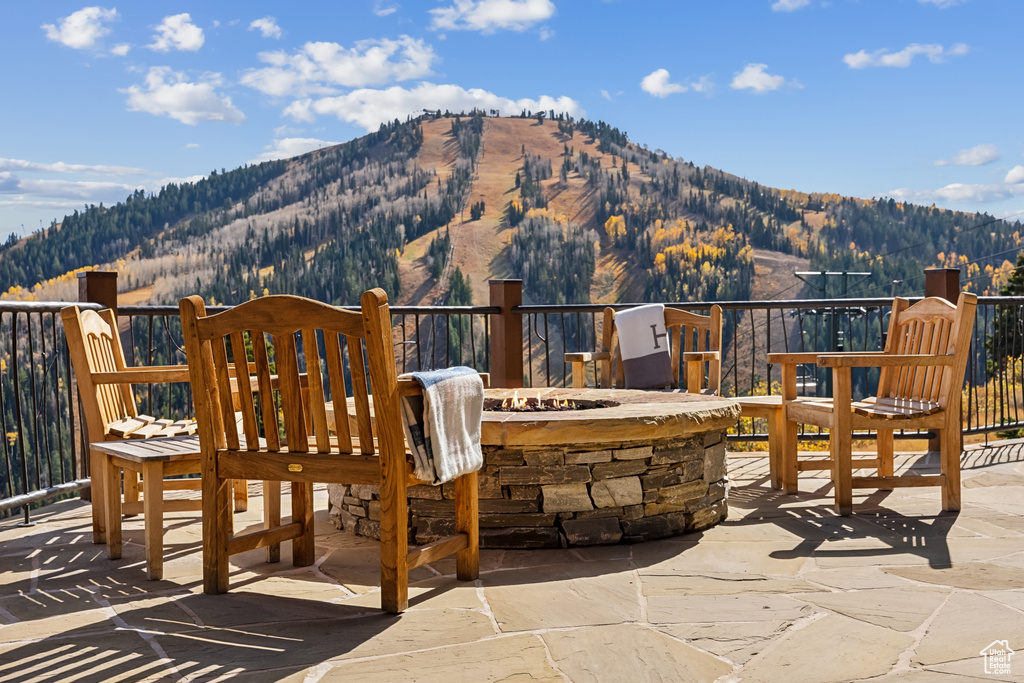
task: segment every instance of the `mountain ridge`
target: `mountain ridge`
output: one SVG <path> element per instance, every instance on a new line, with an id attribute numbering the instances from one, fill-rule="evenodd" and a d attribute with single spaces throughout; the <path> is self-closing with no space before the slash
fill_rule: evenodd
<path id="1" fill-rule="evenodd" d="M 72 214 L 57 228 L 5 246 L 0 253 L 0 283 L 9 298 L 61 298 L 44 295 L 66 289 L 76 270 L 97 265 L 116 268 L 125 275 L 122 287 L 135 302 L 172 303 L 179 295 L 197 291 L 219 302 L 232 303 L 268 292 L 286 291 L 349 304 L 362 288 L 382 285 L 399 304 L 451 303 L 452 280 L 473 290 L 473 303 L 483 303 L 489 278 L 523 277 L 526 298 L 536 303 L 701 300 L 766 297 L 779 292 L 768 280 L 793 293 L 792 267 L 838 270 L 855 266 L 878 271 L 866 288 L 913 278 L 926 265 L 962 264 L 978 292 L 995 287 L 1011 272 L 996 256 L 1020 246 L 1020 225 L 976 215 L 898 203 L 774 189 L 706 166 L 701 167 L 630 142 L 626 134 L 603 122 L 574 121 L 551 113 L 507 118 L 435 114 L 384 124 L 378 132 L 290 159 L 216 173 L 198 183 L 167 187 L 153 197 L 138 192 L 114 207 L 94 207 Z M 918 250 L 906 248 L 913 239 L 925 242 Z M 989 261 L 963 257 L 990 254 Z"/>

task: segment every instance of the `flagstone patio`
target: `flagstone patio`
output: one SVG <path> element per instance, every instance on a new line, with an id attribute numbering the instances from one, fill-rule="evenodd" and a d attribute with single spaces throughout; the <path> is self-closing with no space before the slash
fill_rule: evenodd
<path id="1" fill-rule="evenodd" d="M 1010 664 L 1015 675 L 987 676 L 980 651 L 995 641 L 1007 641 L 1011 649 L 1024 652 L 1024 442 L 1003 442 L 993 447 L 969 449 L 964 456 L 964 508 L 960 514 L 940 513 L 938 489 L 904 489 L 855 497 L 855 515 L 835 517 L 827 478 L 801 478 L 801 495 L 785 496 L 769 489 L 765 457 L 730 455 L 729 519 L 705 532 L 631 545 L 528 551 L 481 551 L 481 578 L 471 585 L 455 581 L 453 560 L 413 570 L 410 609 L 399 617 L 379 611 L 377 543 L 335 529 L 327 520 L 325 487 L 318 487 L 318 562 L 312 567 L 293 569 L 285 545 L 281 564 L 264 565 L 262 550 L 235 557 L 231 594 L 210 597 L 201 593 L 200 527 L 196 513 L 167 514 L 165 580 L 146 581 L 141 518 L 126 519 L 123 559 L 108 560 L 103 546 L 91 544 L 89 505 L 72 499 L 37 512 L 37 526 L 19 529 L 11 519 L 0 525 L 0 680 L 111 680 L 382 681 L 885 681 L 1024 680 L 1024 654 Z M 239 527 L 258 523 L 261 512 L 259 488 L 253 486 L 250 510 L 235 517 Z M 902 467 L 932 468 L 926 455 L 902 456 Z"/>

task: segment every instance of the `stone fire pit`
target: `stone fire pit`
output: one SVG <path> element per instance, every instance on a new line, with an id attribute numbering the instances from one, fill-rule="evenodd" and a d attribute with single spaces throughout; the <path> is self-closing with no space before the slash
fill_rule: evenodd
<path id="1" fill-rule="evenodd" d="M 483 412 L 482 439 L 485 466 L 480 473 L 480 537 L 483 548 L 546 548 L 642 541 L 707 528 L 727 517 L 727 491 L 724 430 L 737 423 L 739 404 L 720 397 L 640 391 L 585 389 L 488 389 L 485 396 L 492 398 L 567 399 L 607 403 L 610 407 L 558 412 Z M 409 488 L 410 541 L 423 544 L 454 533 L 453 485 L 419 486 Z M 331 486 L 330 493 L 334 523 L 360 535 L 379 537 L 380 509 L 375 486 Z"/>

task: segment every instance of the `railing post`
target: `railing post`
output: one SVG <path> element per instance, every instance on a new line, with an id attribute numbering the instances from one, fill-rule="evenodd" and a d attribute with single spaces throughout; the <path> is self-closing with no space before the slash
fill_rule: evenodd
<path id="1" fill-rule="evenodd" d="M 117 296 L 117 273 L 108 271 L 88 271 L 78 273 L 79 287 L 79 302 L 96 303 L 113 310 L 116 316 L 118 307 Z"/>
<path id="2" fill-rule="evenodd" d="M 930 268 L 925 270 L 925 296 L 942 298 L 955 304 L 961 291 L 960 278 L 960 269 L 954 268 Z M 928 441 L 928 451 L 939 451 L 941 447 L 941 438 L 933 432 Z M 963 450 L 962 428 L 958 437 L 959 449 Z M 962 404 L 959 408 L 960 415 L 958 423 L 962 425 Z"/>
<path id="3" fill-rule="evenodd" d="M 925 278 L 925 297 L 940 297 L 955 304 L 961 291 L 960 280 L 960 269 L 954 268 L 930 268 L 924 270 Z"/>
<path id="4" fill-rule="evenodd" d="M 118 308 L 117 301 L 117 273 L 112 271 L 88 271 L 78 273 L 79 291 L 79 302 L 96 303 L 113 310 L 116 318 Z M 73 409 L 76 427 L 75 439 L 78 444 L 85 444 L 85 451 L 79 450 L 77 463 L 79 475 L 84 477 L 88 469 L 89 457 L 88 450 L 89 436 L 86 425 L 80 418 L 80 411 Z M 83 501 L 91 501 L 91 487 L 81 489 L 80 496 Z M 77 398 L 77 390 L 73 393 Z"/>
<path id="5" fill-rule="evenodd" d="M 489 280 L 489 306 L 501 308 L 501 313 L 490 315 L 491 371 L 491 386 L 507 388 L 523 388 L 523 333 L 522 314 L 511 310 L 522 304 L 522 280 Z"/>

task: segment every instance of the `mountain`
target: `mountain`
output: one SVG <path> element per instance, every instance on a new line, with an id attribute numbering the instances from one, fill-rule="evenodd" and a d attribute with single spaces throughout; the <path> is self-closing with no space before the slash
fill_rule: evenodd
<path id="1" fill-rule="evenodd" d="M 575 121 L 543 111 L 511 118 L 433 113 L 403 122 L 395 121 L 359 139 L 290 159 L 213 173 L 199 182 L 165 186 L 158 195 L 135 194 L 113 207 L 89 207 L 50 229 L 0 248 L 0 286 L 10 298 L 69 298 L 75 270 L 93 266 L 119 269 L 127 302 L 168 304 L 196 291 L 218 303 L 233 303 L 267 293 L 294 293 L 340 304 L 355 304 L 363 289 L 382 285 L 399 304 L 485 303 L 487 279 L 521 276 L 529 302 L 704 301 L 797 296 L 800 291 L 793 270 L 853 270 L 873 273 L 846 293 L 852 296 L 888 296 L 894 279 L 903 281 L 901 293 L 921 292 L 924 266 L 959 265 L 973 291 L 994 293 L 1012 272 L 1021 228 L 986 216 L 899 203 L 775 189 L 651 150 L 605 122 Z"/>

